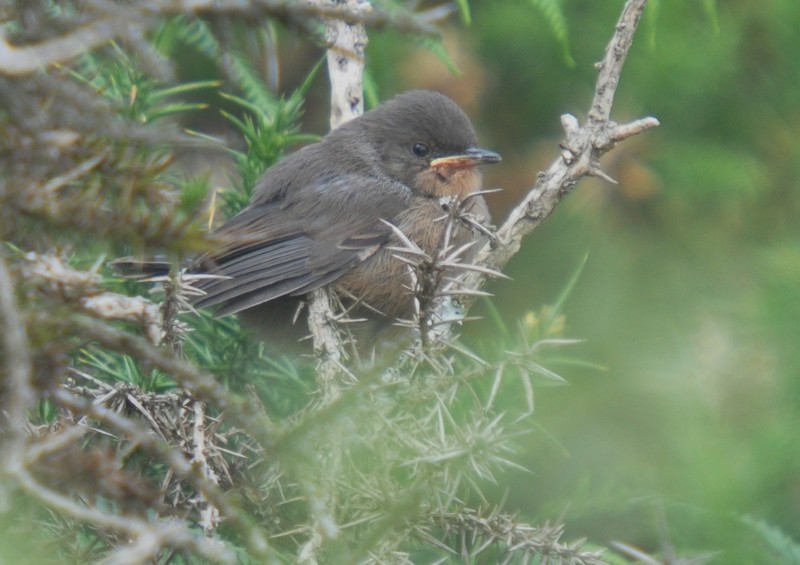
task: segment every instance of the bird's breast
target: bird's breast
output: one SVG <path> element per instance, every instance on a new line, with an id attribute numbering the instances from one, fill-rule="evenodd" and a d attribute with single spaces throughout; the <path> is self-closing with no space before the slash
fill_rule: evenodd
<path id="1" fill-rule="evenodd" d="M 419 192 L 436 197 L 454 196 L 464 198 L 482 188 L 482 176 L 480 171 L 477 167 L 451 168 L 442 167 L 438 168 L 429 167 L 418 174 L 415 180 L 415 186 Z"/>
<path id="2" fill-rule="evenodd" d="M 403 248 L 407 245 L 394 234 L 389 242 L 363 263 L 353 269 L 337 281 L 336 288 L 344 294 L 359 298 L 368 306 L 391 318 L 409 318 L 413 313 L 413 300 L 411 266 L 397 257 L 405 254 L 392 248 Z M 397 215 L 393 223 L 409 239 L 430 257 L 434 256 L 445 244 L 457 248 L 482 236 L 457 219 L 450 232 L 448 242 L 444 241 L 447 212 L 437 198 L 413 197 L 408 207 Z M 484 200 L 480 196 L 471 198 L 467 211 L 482 221 L 488 221 L 488 211 Z M 419 259 L 408 253 L 407 258 L 413 260 Z"/>

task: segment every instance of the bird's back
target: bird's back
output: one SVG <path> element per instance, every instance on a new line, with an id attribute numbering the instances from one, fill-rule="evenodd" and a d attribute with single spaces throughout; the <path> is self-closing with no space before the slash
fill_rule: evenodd
<path id="1" fill-rule="evenodd" d="M 295 315 L 307 293 L 330 284 L 345 303 L 357 303 L 351 315 L 366 317 L 370 327 L 384 327 L 397 318 L 413 316 L 413 300 L 407 263 L 397 259 L 395 248 L 405 245 L 388 224 L 395 226 L 431 256 L 443 245 L 442 196 L 453 195 L 460 198 L 480 188 L 479 157 L 464 166 L 465 152 L 475 148 L 475 135 L 469 120 L 453 102 L 438 93 L 420 91 L 405 94 L 331 132 L 322 141 L 302 148 L 267 171 L 257 185 L 250 205 L 216 231 L 223 244 L 194 263 L 193 270 L 220 276 L 197 284 L 206 293 L 195 302 L 197 307 L 216 306 L 217 316 L 240 312 L 244 320 L 257 326 L 268 338 L 296 338 L 308 332 L 304 318 Z M 465 226 L 455 225 L 449 245 L 460 246 L 475 239 L 477 234 Z M 481 219 L 489 218 L 482 196 L 469 198 L 470 211 Z M 433 162 L 457 168 L 449 171 L 432 167 Z M 419 147 L 431 150 L 421 155 Z"/>

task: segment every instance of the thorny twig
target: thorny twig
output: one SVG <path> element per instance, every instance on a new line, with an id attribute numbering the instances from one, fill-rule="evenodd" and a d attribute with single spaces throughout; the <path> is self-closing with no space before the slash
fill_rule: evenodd
<path id="1" fill-rule="evenodd" d="M 447 242 L 443 242 L 436 259 L 429 257 L 406 243 L 406 249 L 400 250 L 406 262 L 417 266 L 411 272 L 412 284 L 418 304 L 416 324 L 400 323 L 416 326 L 424 346 L 430 342 L 429 333 L 431 327 L 438 327 L 437 338 L 441 343 L 452 342 L 453 323 L 464 320 L 464 314 L 477 296 L 481 295 L 481 290 L 487 278 L 501 276 L 500 271 L 520 249 L 523 238 L 541 224 L 583 176 L 592 176 L 614 182 L 600 167 L 599 158 L 614 147 L 618 142 L 659 125 L 657 118 L 649 117 L 620 125 L 610 120 L 614 96 L 625 60 L 647 0 L 629 0 L 624 8 L 602 61 L 596 65 L 599 71 L 594 97 L 588 113 L 588 122 L 582 127 L 575 116 L 566 113 L 561 119 L 566 136 L 561 155 L 547 170 L 539 174 L 535 185 L 511 212 L 505 222 L 489 237 L 472 262 L 458 261 L 456 279 L 451 286 L 458 288 L 457 296 L 444 297 L 441 287 L 436 300 L 430 300 L 431 282 L 447 261 L 442 262 L 441 254 L 447 251 Z"/>
<path id="2" fill-rule="evenodd" d="M 394 252 L 395 259 L 406 263 L 409 276 L 408 290 L 414 297 L 414 318 L 410 320 L 398 320 L 396 324 L 414 329 L 419 337 L 423 351 L 428 351 L 434 343 L 447 342 L 443 338 L 441 328 L 465 321 L 464 312 L 453 299 L 464 296 L 476 297 L 489 294 L 480 290 L 464 288 L 461 282 L 461 274 L 476 271 L 496 277 L 506 277 L 501 273 L 472 263 L 470 257 L 478 241 L 471 241 L 456 247 L 454 240 L 454 231 L 466 229 L 482 233 L 485 228 L 468 213 L 470 199 L 478 194 L 462 199 L 449 197 L 442 199 L 443 216 L 436 220 L 444 223 L 435 253 L 431 255 L 425 252 L 395 226 L 386 222 L 402 245 L 388 248 Z"/>
<path id="3" fill-rule="evenodd" d="M 599 74 L 592 103 L 588 113 L 588 122 L 581 126 L 574 116 L 565 113 L 561 120 L 567 138 L 562 146 L 562 155 L 552 163 L 547 170 L 539 174 L 535 185 L 496 232 L 496 237 L 482 248 L 475 259 L 476 263 L 494 270 L 501 270 L 520 248 L 523 238 L 545 220 L 582 177 L 593 176 L 610 179 L 600 168 L 598 160 L 618 142 L 659 125 L 658 119 L 648 117 L 626 124 L 618 125 L 610 119 L 613 100 L 625 60 L 647 0 L 628 0 L 623 10 L 607 48 L 603 61 L 597 64 Z M 488 275 L 480 272 L 469 272 L 462 277 L 465 288 L 481 289 Z M 463 301 L 466 308 L 472 302 L 467 296 Z"/>
<path id="4" fill-rule="evenodd" d="M 105 385 L 99 389 L 84 390 L 70 383 L 52 393 L 53 401 L 71 413 L 81 417 L 82 425 L 88 425 L 87 418 L 102 425 L 106 429 L 167 464 L 171 473 L 186 481 L 198 493 L 225 517 L 228 522 L 237 524 L 248 532 L 246 539 L 254 552 L 265 556 L 267 547 L 263 533 L 246 521 L 240 507 L 224 494 L 216 482 L 209 479 L 207 474 L 200 469 L 173 445 L 187 442 L 180 439 L 176 440 L 175 435 L 188 436 L 186 431 L 166 429 L 158 415 L 148 417 L 149 426 L 121 414 L 119 407 L 115 407 L 111 397 L 118 392 L 118 388 Z M 141 394 L 137 404 L 142 407 L 153 405 L 161 401 L 172 406 L 184 402 L 167 394 L 163 394 L 150 400 Z M 189 425 L 185 421 L 172 424 Z M 103 388 L 110 389 L 111 394 L 106 393 Z M 80 375 L 94 381 L 89 375 Z M 91 403 L 86 397 L 94 399 Z M 220 468 L 227 473 L 224 467 Z"/>
<path id="5" fill-rule="evenodd" d="M 4 375 L 2 391 L 0 395 L 0 417 L 4 417 L 3 426 L 6 430 L 2 456 L 0 460 L 4 472 L 12 475 L 24 472 L 22 464 L 26 438 L 27 411 L 35 404 L 37 396 L 32 385 L 32 360 L 23 322 L 16 301 L 14 283 L 2 253 L 0 253 L 0 353 L 0 374 Z"/>
<path id="6" fill-rule="evenodd" d="M 160 306 L 140 297 L 131 297 L 99 289 L 102 278 L 97 272 L 102 262 L 98 261 L 91 271 L 79 271 L 70 267 L 59 256 L 30 253 L 25 256 L 22 273 L 23 278 L 30 287 L 40 289 L 52 297 L 57 297 L 62 300 L 76 303 L 80 310 L 97 318 L 108 320 L 129 321 L 140 324 L 146 337 L 152 344 L 157 345 L 161 341 L 164 319 Z"/>
<path id="7" fill-rule="evenodd" d="M 516 562 L 520 557 L 524 563 L 533 555 L 541 556 L 547 563 L 551 558 L 557 563 L 568 563 L 576 565 L 604 565 L 608 562 L 600 558 L 600 552 L 582 551 L 583 539 L 568 545 L 560 541 L 563 534 L 563 525 L 554 525 L 532 526 L 518 521 L 516 517 L 494 511 L 485 515 L 479 510 L 463 509 L 457 512 L 429 515 L 430 524 L 441 530 L 441 538 L 446 541 L 452 540 L 451 544 L 445 544 L 430 531 L 430 527 L 418 527 L 416 531 L 422 538 L 449 551 L 458 553 L 460 558 L 467 562 L 474 562 L 485 550 L 501 548 L 502 561 L 498 555 L 498 563 Z"/>
<path id="8" fill-rule="evenodd" d="M 432 36 L 438 32 L 432 24 L 443 16 L 438 10 L 423 11 L 416 15 L 401 11 L 364 10 L 349 3 L 298 2 L 291 0 L 268 0 L 237 2 L 220 2 L 216 0 L 178 0 L 148 1 L 122 5 L 102 0 L 96 0 L 89 5 L 94 5 L 97 13 L 93 19 L 59 36 L 37 43 L 25 45 L 13 45 L 9 39 L 6 26 L 0 25 L 0 74 L 15 76 L 30 74 L 52 65 L 64 63 L 86 51 L 103 45 L 115 39 L 139 45 L 143 33 L 168 17 L 179 15 L 219 16 L 247 19 L 277 18 L 300 23 L 309 18 L 337 19 L 378 28 L 390 28 L 398 31 Z"/>

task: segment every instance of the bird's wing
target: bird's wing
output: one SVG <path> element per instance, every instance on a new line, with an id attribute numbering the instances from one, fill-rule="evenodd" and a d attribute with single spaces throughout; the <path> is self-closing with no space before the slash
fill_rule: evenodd
<path id="1" fill-rule="evenodd" d="M 408 203 L 411 191 L 403 185 L 379 178 L 354 175 L 347 175 L 315 183 L 286 194 L 282 199 L 249 207 L 220 228 L 217 233 L 225 242 L 220 249 L 201 257 L 191 270 L 226 277 L 201 280 L 195 285 L 206 293 L 195 301 L 195 306 L 200 307 L 223 304 L 216 314 L 221 316 L 237 312 L 282 296 L 302 295 L 336 280 L 356 265 L 371 257 L 391 236 L 390 230 L 381 220 L 391 221 Z"/>

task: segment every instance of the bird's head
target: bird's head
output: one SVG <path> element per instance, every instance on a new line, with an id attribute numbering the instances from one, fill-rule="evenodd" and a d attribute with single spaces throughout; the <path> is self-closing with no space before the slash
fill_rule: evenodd
<path id="1" fill-rule="evenodd" d="M 497 153 L 478 147 L 474 128 L 465 113 L 448 97 L 432 91 L 411 91 L 396 97 L 363 116 L 370 144 L 379 157 L 383 171 L 391 177 L 409 186 L 417 193 L 432 197 L 451 196 L 465 196 L 479 189 L 481 185 L 480 164 L 499 162 L 501 158 Z"/>

